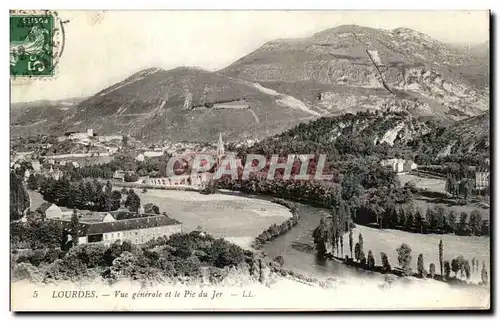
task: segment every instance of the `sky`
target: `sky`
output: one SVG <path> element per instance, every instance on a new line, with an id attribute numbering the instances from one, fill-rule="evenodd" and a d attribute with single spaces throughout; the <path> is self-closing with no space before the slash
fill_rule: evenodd
<path id="1" fill-rule="evenodd" d="M 424 33 L 438 40 L 449 43 L 478 44 L 489 40 L 489 16 L 487 11 L 59 11 L 59 16 L 68 22 L 65 26 L 65 48 L 53 79 L 21 81 L 11 81 L 11 101 L 16 102 L 89 96 L 127 77 L 136 71 L 149 67 L 158 67 L 170 69 L 180 66 L 196 66 L 209 70 L 218 70 L 228 65 L 273 39 L 307 37 L 326 29 L 346 24 L 355 24 L 368 27 L 390 29 L 401 27 L 411 28 Z"/>

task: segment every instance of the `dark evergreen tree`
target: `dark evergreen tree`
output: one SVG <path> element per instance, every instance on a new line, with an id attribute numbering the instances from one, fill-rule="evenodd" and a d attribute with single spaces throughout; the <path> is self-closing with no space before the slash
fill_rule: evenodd
<path id="1" fill-rule="evenodd" d="M 419 254 L 419 255 L 417 259 L 417 271 L 419 276 L 421 277 L 425 277 L 426 275 L 425 276 L 424 261 L 423 254 Z"/>
<path id="2" fill-rule="evenodd" d="M 326 218 L 322 215 L 318 226 L 313 232 L 313 238 L 315 245 L 317 254 L 321 257 L 325 255 L 326 253 L 326 242 L 328 239 L 328 225 L 326 222 Z"/>
<path id="3" fill-rule="evenodd" d="M 368 268 L 371 270 L 373 270 L 375 266 L 375 260 L 373 254 L 371 250 L 369 250 L 368 255 L 367 262 L 368 260 Z"/>
<path id="4" fill-rule="evenodd" d="M 73 247 L 74 246 L 78 245 L 78 241 L 79 235 L 78 236 L 79 226 L 79 221 L 78 214 L 76 210 L 73 210 L 70 223 L 70 233 L 72 240 Z"/>
<path id="5" fill-rule="evenodd" d="M 442 238 L 439 243 L 438 250 L 439 254 L 439 258 L 440 270 L 441 275 L 443 275 L 443 256 L 444 248 L 442 240 Z"/>
<path id="6" fill-rule="evenodd" d="M 28 179 L 27 184 L 28 189 L 35 191 L 38 189 L 38 181 L 35 175 L 31 174 Z"/>

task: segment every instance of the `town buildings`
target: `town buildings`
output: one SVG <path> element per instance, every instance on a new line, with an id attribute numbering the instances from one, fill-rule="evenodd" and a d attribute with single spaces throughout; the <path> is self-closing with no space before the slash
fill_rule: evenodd
<path id="1" fill-rule="evenodd" d="M 173 234 L 182 232 L 182 223 L 165 215 L 132 213 L 126 209 L 120 209 L 116 211 L 107 212 L 77 211 L 78 219 L 78 240 L 80 244 L 87 243 L 101 243 L 108 245 L 118 240 L 124 241 L 127 240 L 134 244 L 143 244 L 152 239 L 155 239 L 161 236 L 168 237 Z M 71 234 L 71 218 L 74 211 L 64 211 L 58 206 L 49 202 L 45 202 L 33 213 L 31 219 L 35 219 L 50 220 L 62 225 L 68 234 Z"/>
<path id="2" fill-rule="evenodd" d="M 417 164 L 411 160 L 407 160 L 392 158 L 394 159 L 388 159 L 380 161 L 380 165 L 384 167 L 388 167 L 392 168 L 393 171 L 399 174 L 408 173 L 418 168 Z"/>
<path id="3" fill-rule="evenodd" d="M 490 186 L 490 172 L 489 168 L 483 167 L 481 167 L 476 169 L 475 174 L 475 181 L 476 189 L 478 190 L 482 190 Z"/>
<path id="4" fill-rule="evenodd" d="M 101 215 L 102 221 L 80 221 L 78 225 L 78 244 L 93 243 L 102 243 L 109 246 L 117 240 L 124 241 L 129 241 L 134 244 L 143 244 L 153 239 L 160 237 L 168 237 L 173 234 L 182 232 L 182 223 L 165 215 L 150 215 L 132 218 L 117 220 L 111 220 L 108 215 Z M 59 219 L 54 221 L 64 226 L 68 234 L 71 234 L 71 221 Z M 110 221 L 105 221 L 105 219 L 110 219 Z"/>

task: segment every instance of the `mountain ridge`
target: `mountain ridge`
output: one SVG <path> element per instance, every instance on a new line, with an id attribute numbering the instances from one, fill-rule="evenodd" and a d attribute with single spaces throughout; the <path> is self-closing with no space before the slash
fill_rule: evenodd
<path id="1" fill-rule="evenodd" d="M 33 127 L 33 133 L 47 127 L 50 133 L 57 133 L 94 128 L 97 132 L 122 134 L 154 142 L 186 140 L 213 141 L 221 131 L 231 141 L 258 140 L 280 132 L 309 119 L 359 111 L 372 110 L 412 113 L 416 117 L 431 117 L 450 122 L 478 115 L 488 110 L 489 83 L 480 71 L 468 70 L 468 66 L 482 66 L 487 62 L 469 57 L 464 53 L 426 35 L 408 28 L 385 30 L 353 25 L 345 25 L 318 32 L 309 37 L 272 40 L 226 67 L 214 72 L 194 67 L 179 67 L 168 70 L 153 67 L 136 72 L 123 80 L 105 88 L 64 112 L 56 121 L 35 119 L 26 125 Z M 379 61 L 372 56 L 375 51 Z"/>

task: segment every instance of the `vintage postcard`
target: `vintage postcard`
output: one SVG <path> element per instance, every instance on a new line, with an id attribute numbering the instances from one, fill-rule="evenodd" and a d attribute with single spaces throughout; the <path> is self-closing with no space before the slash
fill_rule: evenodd
<path id="1" fill-rule="evenodd" d="M 489 310 L 491 306 L 490 171 L 490 15 L 489 11 L 118 11 L 10 10 L 10 298 L 12 311 L 292 311 Z"/>

